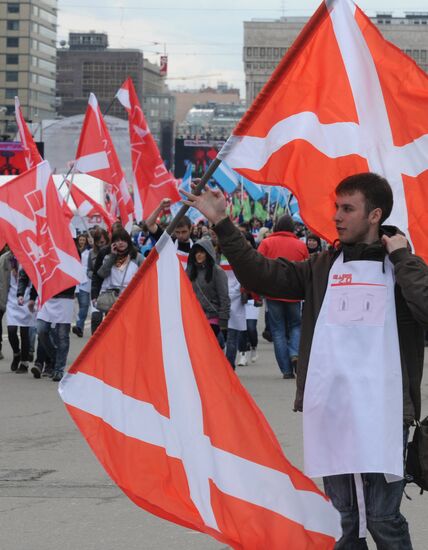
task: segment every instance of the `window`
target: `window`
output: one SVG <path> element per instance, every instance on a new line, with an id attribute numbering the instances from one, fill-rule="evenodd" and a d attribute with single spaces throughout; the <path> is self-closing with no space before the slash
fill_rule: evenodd
<path id="1" fill-rule="evenodd" d="M 273 48 L 269 47 L 267 49 L 267 55 L 270 59 L 272 56 L 272 49 Z"/>
<path id="2" fill-rule="evenodd" d="M 252 49 L 251 47 L 247 47 L 247 56 L 250 57 L 252 56 Z"/>
<path id="3" fill-rule="evenodd" d="M 280 53 L 279 55 L 279 48 L 274 48 L 274 57 L 279 57 Z"/>
<path id="4" fill-rule="evenodd" d="M 6 71 L 6 81 L 9 82 L 18 82 L 18 71 Z"/>
<path id="5" fill-rule="evenodd" d="M 5 94 L 5 98 L 8 99 L 13 99 L 16 97 L 14 96 L 18 96 L 18 89 L 14 88 L 6 88 Z"/>
<path id="6" fill-rule="evenodd" d="M 19 38 L 12 37 L 8 37 L 7 40 L 7 47 L 12 47 L 16 48 L 19 47 Z"/>
<path id="7" fill-rule="evenodd" d="M 260 50 L 260 57 L 265 57 L 265 47 L 261 47 Z"/>
<path id="8" fill-rule="evenodd" d="M 8 20 L 7 23 L 7 30 L 16 31 L 20 30 L 19 29 L 19 20 Z"/>
<path id="9" fill-rule="evenodd" d="M 419 50 L 413 50 L 413 54 L 412 56 L 417 62 L 419 59 Z"/>
<path id="10" fill-rule="evenodd" d="M 391 24 L 391 20 L 387 19 L 389 20 L 385 20 L 385 24 Z"/>
<path id="11" fill-rule="evenodd" d="M 421 50 L 420 54 L 420 58 L 422 62 L 426 62 L 427 60 L 427 50 Z"/>
<path id="12" fill-rule="evenodd" d="M 7 6 L 7 13 L 16 14 L 20 12 L 20 8 L 19 3 L 8 3 Z"/>
<path id="13" fill-rule="evenodd" d="M 15 54 L 10 54 L 6 55 L 6 64 L 11 65 L 18 65 L 19 63 L 19 56 Z"/>
<path id="14" fill-rule="evenodd" d="M 47 28 L 42 25 L 39 25 L 39 29 L 40 35 L 48 38 L 54 40 L 56 40 L 56 32 L 53 30 Z"/>

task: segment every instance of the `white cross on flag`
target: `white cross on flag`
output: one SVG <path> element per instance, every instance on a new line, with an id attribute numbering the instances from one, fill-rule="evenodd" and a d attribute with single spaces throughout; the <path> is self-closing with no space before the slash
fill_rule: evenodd
<path id="1" fill-rule="evenodd" d="M 0 238 L 5 240 L 34 285 L 42 304 L 56 294 L 85 280 L 86 275 L 79 258 L 75 244 L 70 234 L 69 225 L 62 206 L 62 201 L 53 181 L 48 162 L 44 161 L 15 178 L 0 188 Z"/>
<path id="2" fill-rule="evenodd" d="M 194 294 L 189 279 L 181 266 L 171 239 L 165 232 L 148 258 L 62 381 L 59 391 L 71 415 L 94 452 L 110 476 L 137 505 L 163 518 L 208 534 L 236 549 L 262 549 L 278 550 L 286 548 L 331 549 L 341 534 L 339 514 L 312 481 L 288 462 L 267 422 L 230 367 Z"/>
<path id="3" fill-rule="evenodd" d="M 123 226 L 129 231 L 132 226 L 134 207 L 132 198 L 129 192 L 125 176 L 107 126 L 100 110 L 96 96 L 91 92 L 89 99 L 81 134 L 78 146 L 74 168 L 82 173 L 86 173 L 111 185 L 114 193 Z"/>
<path id="4" fill-rule="evenodd" d="M 371 171 L 385 176 L 393 188 L 394 208 L 388 222 L 408 232 L 417 253 L 428 261 L 428 77 L 411 59 L 382 37 L 381 33 L 351 0 L 325 0 L 305 27 L 228 141 L 220 155 L 229 165 L 252 181 L 269 184 L 280 184 L 289 188 L 297 197 L 302 218 L 311 229 L 331 241 L 338 237 L 332 219 L 334 208 L 334 189 L 343 178 L 355 173 Z"/>

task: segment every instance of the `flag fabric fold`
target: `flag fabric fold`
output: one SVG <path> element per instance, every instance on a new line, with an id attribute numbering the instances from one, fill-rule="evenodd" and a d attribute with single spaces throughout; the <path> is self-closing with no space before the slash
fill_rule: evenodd
<path id="1" fill-rule="evenodd" d="M 134 177 L 134 183 L 133 188 L 137 221 L 141 221 L 147 218 L 159 204 L 162 199 L 168 198 L 174 203 L 180 200 L 175 179 L 171 173 L 167 170 L 161 156 L 157 145 L 147 124 L 137 95 L 131 78 L 127 78 L 115 96 L 125 108 L 128 114 L 132 162 Z"/>
<path id="2" fill-rule="evenodd" d="M 23 116 L 18 97 L 15 97 L 15 116 L 18 128 L 20 138 L 24 151 L 25 162 L 28 170 L 43 161 L 36 144 Z"/>
<path id="3" fill-rule="evenodd" d="M 428 260 L 428 150 L 428 112 L 426 108 L 428 97 L 428 75 L 395 46 L 385 40 L 378 29 L 351 0 L 326 0 L 319 7 L 237 127 L 219 155 L 232 168 L 253 182 L 287 186 L 297 198 L 302 218 L 311 229 L 331 242 L 338 236 L 332 219 L 334 211 L 334 188 L 344 178 L 355 173 L 371 171 L 386 176 L 394 192 L 394 208 L 387 223 L 396 225 L 408 233 L 417 253 Z"/>
<path id="4" fill-rule="evenodd" d="M 107 212 L 102 206 L 89 196 L 73 183 L 67 181 L 67 185 L 70 191 L 70 194 L 76 206 L 77 212 L 79 216 L 83 217 L 87 216 L 88 217 L 99 215 L 103 220 L 110 232 L 115 218 Z"/>
<path id="5" fill-rule="evenodd" d="M 108 129 L 101 112 L 95 95 L 91 92 L 75 159 L 74 169 L 82 173 L 88 174 L 105 182 L 111 186 L 123 226 L 129 231 L 132 225 L 134 209 L 132 198 L 129 192 L 125 176 Z"/>
<path id="6" fill-rule="evenodd" d="M 62 381 L 59 390 L 66 407 L 98 459 L 112 478 L 137 505 L 159 516 L 187 527 L 206 533 L 238 550 L 257 548 L 281 549 L 286 548 L 331 549 L 341 534 L 339 514 L 315 484 L 289 463 L 267 422 L 228 364 L 193 292 L 190 281 L 181 266 L 171 239 L 165 232 L 155 248 Z M 142 332 L 150 346 L 141 342 Z M 131 332 L 129 326 L 139 327 Z"/>
<path id="7" fill-rule="evenodd" d="M 81 264 L 76 247 L 69 230 L 69 222 L 64 211 L 61 198 L 55 186 L 48 162 L 44 161 L 13 179 L 0 188 L 0 229 L 1 239 L 5 240 L 34 285 L 42 304 L 56 294 L 85 280 L 86 274 Z"/>

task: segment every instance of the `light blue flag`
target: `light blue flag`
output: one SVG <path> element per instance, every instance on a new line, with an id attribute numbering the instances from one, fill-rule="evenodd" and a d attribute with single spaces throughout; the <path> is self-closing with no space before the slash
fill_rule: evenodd
<path id="1" fill-rule="evenodd" d="M 277 201 L 280 206 L 284 208 L 287 204 L 288 199 L 289 195 L 289 191 L 285 188 L 281 186 L 269 186 L 265 186 L 265 191 L 268 191 L 269 187 L 271 188 L 270 197 L 270 202 L 274 205 Z"/>
<path id="2" fill-rule="evenodd" d="M 191 193 L 191 185 L 192 173 L 193 167 L 191 161 L 188 164 L 180 186 L 179 191 L 183 190 Z M 205 218 L 196 208 L 190 207 L 186 214 L 194 225 L 201 220 L 205 220 Z M 175 203 L 171 206 L 171 212 L 174 217 L 183 205 L 182 201 Z M 180 195 L 184 198 L 184 195 Z"/>
<path id="3" fill-rule="evenodd" d="M 265 193 L 265 191 L 262 186 L 252 182 L 246 178 L 244 177 L 240 177 L 242 178 L 242 182 L 246 191 L 250 195 L 253 200 L 257 201 L 264 197 Z"/>
<path id="4" fill-rule="evenodd" d="M 223 161 L 216 170 L 213 175 L 213 177 L 217 182 L 227 193 L 231 193 L 235 191 L 238 186 L 240 182 L 240 176 L 235 172 Z"/>
<path id="5" fill-rule="evenodd" d="M 191 162 L 190 161 L 187 165 L 185 173 L 182 179 L 181 186 L 180 184 L 179 191 L 182 189 L 185 191 L 190 192 L 191 190 L 191 183 L 193 166 Z"/>

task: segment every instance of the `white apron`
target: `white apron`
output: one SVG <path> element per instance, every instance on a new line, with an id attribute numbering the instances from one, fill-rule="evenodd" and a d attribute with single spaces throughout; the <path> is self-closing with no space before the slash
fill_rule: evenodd
<path id="1" fill-rule="evenodd" d="M 36 317 L 36 311 L 31 312 L 28 307 L 28 303 L 30 298 L 30 286 L 27 287 L 24 294 L 24 303 L 22 306 L 18 305 L 17 296 L 17 286 L 18 288 L 17 280 L 12 273 L 10 276 L 10 283 L 7 300 L 6 312 L 7 326 L 31 327 L 35 325 Z"/>
<path id="2" fill-rule="evenodd" d="M 314 332 L 304 396 L 303 419 L 305 472 L 310 478 L 349 473 L 353 474 L 373 472 L 403 477 L 403 411 L 402 378 L 394 294 L 394 278 L 393 267 L 388 258 L 384 261 L 385 273 L 382 262 L 370 261 L 360 261 L 344 262 L 342 253 L 330 270 L 328 286 Z"/>
<path id="3" fill-rule="evenodd" d="M 37 314 L 37 318 L 47 322 L 55 324 L 58 323 L 71 324 L 73 318 L 74 306 L 74 299 L 70 298 L 51 298 L 45 303 Z"/>

